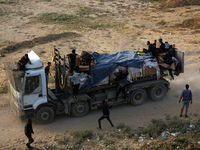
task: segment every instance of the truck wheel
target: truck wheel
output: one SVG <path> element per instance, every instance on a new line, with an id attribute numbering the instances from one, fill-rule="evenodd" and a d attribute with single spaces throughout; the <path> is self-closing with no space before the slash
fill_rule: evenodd
<path id="1" fill-rule="evenodd" d="M 54 118 L 54 113 L 53 109 L 47 106 L 43 107 L 41 107 L 36 113 L 36 122 L 38 122 L 40 124 L 47 124 L 52 122 Z"/>
<path id="2" fill-rule="evenodd" d="M 73 103 L 72 106 L 71 112 L 73 116 L 78 117 L 84 116 L 88 113 L 89 109 L 89 105 L 88 102 L 75 102 L 77 103 Z"/>
<path id="3" fill-rule="evenodd" d="M 150 88 L 148 92 L 150 97 L 151 97 L 152 100 L 157 101 L 161 100 L 166 94 L 167 90 L 167 88 L 163 85 L 160 85 Z"/>
<path id="4" fill-rule="evenodd" d="M 147 94 L 145 90 L 144 89 L 140 89 L 135 91 L 131 94 L 131 96 L 130 100 L 131 104 L 136 105 L 140 105 L 144 103 L 145 102 L 147 98 Z"/>

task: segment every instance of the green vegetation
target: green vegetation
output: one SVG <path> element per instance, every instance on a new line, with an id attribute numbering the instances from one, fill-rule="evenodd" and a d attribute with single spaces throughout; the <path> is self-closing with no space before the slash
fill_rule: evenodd
<path id="1" fill-rule="evenodd" d="M 188 126 L 189 128 L 190 122 L 189 120 L 181 120 L 177 117 L 175 117 L 173 118 L 166 123 L 168 123 L 167 128 L 168 126 L 168 130 L 170 133 L 174 132 L 172 133 L 176 132 L 179 132 L 186 133 L 187 131 Z"/>
<path id="2" fill-rule="evenodd" d="M 74 139 L 76 144 L 80 144 L 81 143 L 87 139 L 90 139 L 93 135 L 93 131 L 91 130 L 87 130 L 83 131 L 76 131 L 71 133 L 71 135 L 72 135 Z"/>
<path id="3" fill-rule="evenodd" d="M 89 16 L 92 14 L 97 16 L 100 14 L 105 13 L 110 15 L 110 12 L 108 11 L 104 11 L 106 12 L 100 11 L 100 10 L 87 7 L 82 7 L 84 8 L 79 8 L 79 10 L 75 15 L 52 13 L 45 13 L 41 14 L 38 18 L 38 20 L 44 23 L 48 23 L 65 25 L 68 29 L 81 29 L 86 28 L 97 29 L 103 29 L 103 30 L 107 28 L 122 28 L 124 24 L 125 23 L 115 22 L 116 21 L 111 22 L 109 19 L 105 19 L 106 17 L 105 15 L 103 20 L 100 16 L 99 18 L 94 20 L 95 19 Z"/>
<path id="4" fill-rule="evenodd" d="M 63 137 L 63 138 L 58 140 L 58 143 L 59 145 L 66 144 L 69 142 L 69 138 L 71 137 Z"/>
<path id="5" fill-rule="evenodd" d="M 119 123 L 116 127 L 118 129 L 122 129 L 126 127 L 125 123 L 121 123 L 123 122 Z"/>
<path id="6" fill-rule="evenodd" d="M 156 138 L 161 135 L 162 132 L 166 130 L 167 126 L 168 125 L 164 122 L 166 121 L 160 120 L 153 119 L 151 122 L 153 123 L 151 124 L 146 128 L 142 128 L 138 130 L 137 131 L 138 134 L 141 135 L 139 134 L 144 134 L 148 137 L 151 137 Z"/>
<path id="7" fill-rule="evenodd" d="M 46 53 L 46 51 L 41 51 L 40 54 Z"/>
<path id="8" fill-rule="evenodd" d="M 6 0 L 4 1 L 0 1 L 0 4 L 11 4 L 16 3 L 12 0 Z"/>

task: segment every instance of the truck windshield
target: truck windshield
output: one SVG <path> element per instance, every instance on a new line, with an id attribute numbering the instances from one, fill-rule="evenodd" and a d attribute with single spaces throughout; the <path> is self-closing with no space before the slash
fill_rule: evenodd
<path id="1" fill-rule="evenodd" d="M 24 78 L 24 76 L 22 76 L 19 74 L 14 74 L 13 78 L 14 76 L 15 86 L 12 86 L 16 88 L 14 89 L 19 92 L 23 91 L 22 90 Z"/>

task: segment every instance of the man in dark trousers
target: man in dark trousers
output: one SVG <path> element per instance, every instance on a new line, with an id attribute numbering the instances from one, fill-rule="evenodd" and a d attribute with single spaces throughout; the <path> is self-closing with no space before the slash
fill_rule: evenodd
<path id="1" fill-rule="evenodd" d="M 34 141 L 31 134 L 34 134 L 32 127 L 32 120 L 30 119 L 29 118 L 25 127 L 25 135 L 26 135 L 28 139 L 28 144 L 27 142 L 26 146 L 31 149 L 34 148 L 29 145 L 34 142 Z"/>
<path id="2" fill-rule="evenodd" d="M 76 54 L 77 56 L 76 51 L 74 48 L 72 51 L 72 53 L 66 55 L 67 58 L 68 56 L 69 60 L 69 66 L 71 71 L 73 72 L 75 68 L 76 64 Z"/>
<path id="3" fill-rule="evenodd" d="M 98 106 L 97 104 L 98 108 L 102 109 L 103 115 L 104 116 L 102 116 L 98 119 L 99 127 L 96 129 L 101 129 L 101 120 L 105 119 L 106 118 L 110 123 L 113 128 L 114 126 L 111 121 L 109 115 L 110 115 L 109 108 L 112 108 L 112 104 L 110 105 L 109 105 L 104 101 L 106 100 L 103 100 L 101 105 L 98 104 Z"/>
<path id="4" fill-rule="evenodd" d="M 182 91 L 179 101 L 180 104 L 182 98 L 182 106 L 181 110 L 180 117 L 182 117 L 183 110 L 186 105 L 185 118 L 189 117 L 188 116 L 187 114 L 188 110 L 190 101 L 192 105 L 192 93 L 190 89 L 189 91 L 189 86 L 187 83 L 185 86 L 186 89 Z"/>
<path id="5" fill-rule="evenodd" d="M 48 62 L 46 67 L 45 68 L 45 72 L 47 84 L 48 86 L 48 81 L 49 73 L 51 76 L 50 71 L 51 62 Z"/>
<path id="6" fill-rule="evenodd" d="M 118 81 L 119 85 L 118 83 L 118 88 L 117 89 L 115 101 L 117 101 L 118 95 L 119 97 L 120 92 L 123 92 L 126 99 L 127 97 L 127 92 L 126 88 L 127 80 L 128 71 L 126 69 L 126 73 L 123 74 L 122 70 L 119 71 L 119 77 L 118 75 L 116 79 L 114 80 L 117 81 Z"/>

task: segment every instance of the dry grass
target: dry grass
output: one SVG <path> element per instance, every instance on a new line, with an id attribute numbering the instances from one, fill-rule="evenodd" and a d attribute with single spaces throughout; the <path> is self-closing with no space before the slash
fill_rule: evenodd
<path id="1" fill-rule="evenodd" d="M 197 30 L 195 29 L 200 29 L 200 17 L 197 17 L 193 18 L 184 20 L 181 24 L 176 24 L 175 27 L 179 27 L 193 29 Z"/>
<path id="2" fill-rule="evenodd" d="M 200 1 L 198 0 L 169 0 L 165 3 L 160 5 L 160 8 L 173 8 L 186 6 L 193 5 L 200 5 Z"/>

